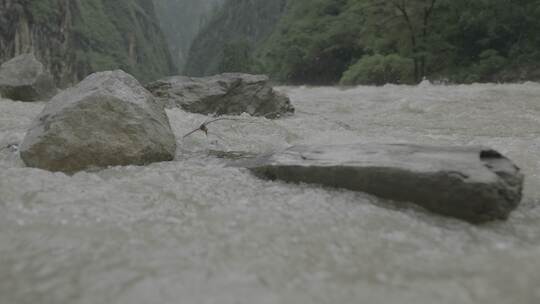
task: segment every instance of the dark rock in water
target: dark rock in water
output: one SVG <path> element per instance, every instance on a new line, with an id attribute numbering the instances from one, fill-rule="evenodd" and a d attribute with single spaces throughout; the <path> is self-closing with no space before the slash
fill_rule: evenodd
<path id="1" fill-rule="evenodd" d="M 33 54 L 25 54 L 16 57 L 6 62 L 0 66 L 0 95 L 5 98 L 22 101 L 30 101 L 47 100 L 56 93 L 56 89 L 52 75 L 46 71 L 42 63 L 38 61 Z"/>
<path id="2" fill-rule="evenodd" d="M 507 218 L 510 212 L 516 208 L 521 200 L 524 177 L 513 163 L 496 151 L 479 147 L 442 147 L 405 144 L 352 144 L 336 146 L 296 146 L 279 153 L 269 155 L 238 164 L 248 168 L 260 177 L 298 183 L 312 183 L 364 192 L 388 199 L 415 203 L 433 212 L 473 222 L 483 222 Z"/>
<path id="3" fill-rule="evenodd" d="M 122 71 L 113 71 L 92 74 L 76 86 L 60 93 L 48 103 L 27 134 L 21 147 L 21 157 L 28 166 L 69 173 L 90 169 L 121 165 L 142 165 L 154 162 L 173 160 L 176 148 L 175 137 L 169 125 L 169 121 L 163 108 L 157 104 L 152 95 L 140 85 L 136 79 Z"/>
<path id="4" fill-rule="evenodd" d="M 187 111 L 195 113 L 225 115 L 238 115 L 244 112 L 254 116 L 264 116 L 268 118 L 276 118 L 283 114 L 295 112 L 288 97 L 276 91 L 270 86 L 268 77 L 263 75 L 237 74 L 229 73 L 209 77 L 197 78 L 178 76 L 168 78 L 151 83 L 147 87 L 161 102 L 166 108 L 180 107 Z"/>

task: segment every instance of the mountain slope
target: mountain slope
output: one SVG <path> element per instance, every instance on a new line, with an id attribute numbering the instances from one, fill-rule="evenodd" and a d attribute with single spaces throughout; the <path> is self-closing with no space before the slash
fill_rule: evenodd
<path id="1" fill-rule="evenodd" d="M 165 40 L 157 22 L 152 0 L 88 0 L 82 1 L 60 0 L 7 0 L 0 2 L 0 61 L 5 61 L 19 54 L 30 52 L 34 52 L 53 74 L 58 84 L 63 86 L 76 82 L 92 72 L 119 68 L 128 71 L 144 82 L 174 72 L 172 61 Z"/>
<path id="2" fill-rule="evenodd" d="M 270 35 L 285 9 L 287 0 L 227 0 L 219 11 L 201 31 L 195 40 L 190 50 L 185 70 L 186 74 L 194 76 L 210 75 L 226 71 L 230 72 L 246 70 L 248 66 L 241 63 L 239 67 L 233 58 L 228 58 L 227 54 L 238 54 L 242 57 L 249 56 L 259 43 Z"/>

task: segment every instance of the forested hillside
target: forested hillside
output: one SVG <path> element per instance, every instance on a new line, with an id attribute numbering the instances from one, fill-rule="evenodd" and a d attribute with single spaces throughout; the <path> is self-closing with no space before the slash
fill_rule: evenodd
<path id="1" fill-rule="evenodd" d="M 53 74 L 59 86 L 66 85 L 77 81 L 94 71 L 107 70 L 121 68 L 133 74 L 141 80 L 146 81 L 175 72 L 172 61 L 163 35 L 156 18 L 152 0 L 87 0 L 81 1 L 59 0 L 0 0 L 0 63 L 22 53 L 34 52 Z"/>
<path id="2" fill-rule="evenodd" d="M 214 74 L 226 71 L 252 71 L 256 62 L 250 60 L 251 55 L 270 34 L 274 28 L 285 8 L 286 0 L 226 0 L 222 7 L 202 30 L 193 43 L 190 51 L 185 69 L 186 74 L 197 76 Z"/>
<path id="3" fill-rule="evenodd" d="M 497 81 L 517 81 L 540 78 L 540 4 L 538 0 L 363 0 L 288 0 L 283 14 L 271 12 L 277 22 L 271 29 L 262 28 L 256 43 L 240 43 L 244 39 L 251 42 L 252 38 L 239 29 L 248 27 L 254 32 L 259 24 L 248 21 L 249 12 L 238 14 L 245 5 L 244 1 L 229 1 L 197 39 L 197 47 L 192 50 L 190 61 L 211 62 L 213 67 L 219 65 L 221 69 L 200 70 L 192 69 L 187 71 L 205 74 L 217 71 L 255 71 L 269 73 L 275 80 L 290 83 L 327 84 L 339 83 L 350 84 L 416 83 L 425 77 L 435 80 L 442 80 L 463 83 Z M 272 3 L 282 4 L 280 0 L 270 1 L 246 1 L 256 6 L 250 10 L 253 16 Z M 235 43 L 234 47 L 224 47 L 222 51 L 205 49 Z M 200 41 L 214 41 L 220 39 L 225 40 L 220 44 L 207 43 L 205 48 Z M 234 40 L 220 33 L 235 33 Z"/>

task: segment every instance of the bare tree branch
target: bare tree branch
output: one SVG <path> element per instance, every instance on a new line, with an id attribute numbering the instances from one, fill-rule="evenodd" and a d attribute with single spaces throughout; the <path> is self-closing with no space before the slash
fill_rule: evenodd
<path id="1" fill-rule="evenodd" d="M 199 131 L 204 132 L 208 137 L 208 125 L 216 122 L 225 120 L 236 121 L 240 121 L 240 119 L 221 117 L 202 123 L 198 128 L 197 128 L 193 130 L 186 134 L 182 137 L 183 139 Z"/>

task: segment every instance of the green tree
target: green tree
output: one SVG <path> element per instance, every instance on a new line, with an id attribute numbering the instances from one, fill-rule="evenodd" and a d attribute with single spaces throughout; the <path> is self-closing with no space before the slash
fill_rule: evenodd
<path id="1" fill-rule="evenodd" d="M 404 58 L 396 54 L 387 55 L 387 56 L 377 54 L 372 56 L 367 55 L 362 57 L 359 61 L 351 66 L 348 71 L 345 72 L 340 82 L 342 85 L 354 85 L 358 84 L 371 85 L 383 85 L 388 83 L 401 84 L 411 83 L 413 81 L 410 67 L 411 65 L 411 60 L 407 58 Z"/>
<path id="2" fill-rule="evenodd" d="M 408 43 L 397 44 L 400 52 L 412 59 L 414 72 L 414 78 L 417 83 L 426 75 L 427 61 L 429 55 L 431 38 L 433 27 L 432 19 L 440 1 L 438 0 L 367 0 L 365 6 L 368 17 L 368 24 L 372 30 L 380 36 L 400 38 L 398 37 L 407 37 Z"/>

